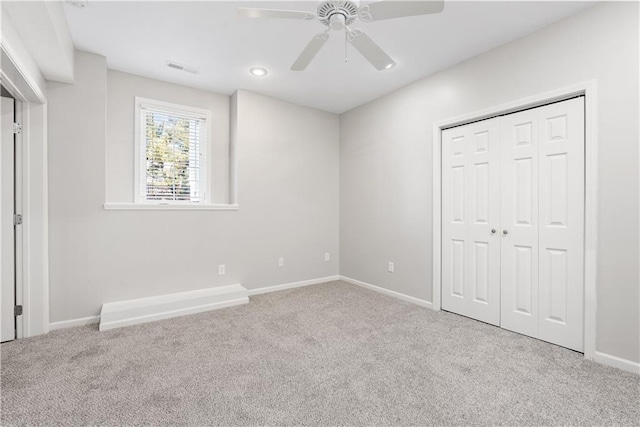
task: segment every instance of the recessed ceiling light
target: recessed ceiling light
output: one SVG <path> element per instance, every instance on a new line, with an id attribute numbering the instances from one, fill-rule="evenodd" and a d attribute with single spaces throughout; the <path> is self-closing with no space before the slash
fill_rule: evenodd
<path id="1" fill-rule="evenodd" d="M 385 69 L 389 69 L 393 67 L 396 64 L 394 62 L 387 64 L 385 67 Z"/>
<path id="2" fill-rule="evenodd" d="M 71 6 L 82 9 L 86 8 L 88 6 L 88 2 L 85 0 L 66 0 L 66 3 Z"/>
<path id="3" fill-rule="evenodd" d="M 261 67 L 254 67 L 249 70 L 249 71 L 251 75 L 259 77 L 266 76 L 268 73 L 266 69 Z"/>

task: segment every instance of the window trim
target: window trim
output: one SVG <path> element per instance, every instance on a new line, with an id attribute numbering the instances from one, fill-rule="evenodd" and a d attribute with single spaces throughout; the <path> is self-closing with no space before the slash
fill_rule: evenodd
<path id="1" fill-rule="evenodd" d="M 135 111 L 134 132 L 135 136 L 134 151 L 134 204 L 144 205 L 175 206 L 187 206 L 210 205 L 212 192 L 211 175 L 211 161 L 209 153 L 211 152 L 211 133 L 212 114 L 210 110 L 135 96 Z M 142 180 L 143 170 L 146 176 L 146 156 L 142 150 L 146 146 L 145 142 L 146 130 L 142 122 L 142 113 L 145 108 L 204 120 L 204 139 L 199 146 L 204 159 L 200 172 L 200 182 L 201 190 L 204 194 L 202 202 L 159 200 L 147 200 L 143 195 L 147 193 L 144 186 L 147 179 Z"/>
<path id="2" fill-rule="evenodd" d="M 166 204 L 144 203 L 132 203 L 108 202 L 103 204 L 104 210 L 142 211 L 153 211 L 157 210 L 168 211 L 239 211 L 239 205 L 235 204 L 202 204 L 198 203 L 188 204 Z"/>

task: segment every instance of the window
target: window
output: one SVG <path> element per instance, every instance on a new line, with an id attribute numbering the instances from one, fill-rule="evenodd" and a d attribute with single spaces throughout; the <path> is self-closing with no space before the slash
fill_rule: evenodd
<path id="1" fill-rule="evenodd" d="M 208 143 L 208 127 L 211 115 L 209 111 L 140 98 L 136 97 L 136 202 L 154 204 L 203 204 L 208 202 L 208 160 L 206 155 Z"/>

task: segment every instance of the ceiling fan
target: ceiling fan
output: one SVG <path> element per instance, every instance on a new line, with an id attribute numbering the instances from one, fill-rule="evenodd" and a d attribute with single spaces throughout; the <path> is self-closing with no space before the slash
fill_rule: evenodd
<path id="1" fill-rule="evenodd" d="M 252 8 L 238 8 L 239 16 L 249 18 L 271 18 L 309 20 L 317 20 L 327 27 L 324 31 L 314 36 L 293 64 L 290 70 L 301 71 L 307 68 L 310 63 L 327 41 L 331 30 L 338 31 L 345 31 L 346 40 L 378 70 L 389 69 L 395 65 L 395 61 L 375 42 L 363 31 L 359 29 L 350 29 L 350 25 L 357 21 L 367 22 L 438 13 L 444 9 L 444 0 L 436 0 L 380 1 L 374 3 L 359 5 L 357 0 L 353 1 L 330 0 L 324 2 L 319 5 L 316 12 L 280 10 Z"/>

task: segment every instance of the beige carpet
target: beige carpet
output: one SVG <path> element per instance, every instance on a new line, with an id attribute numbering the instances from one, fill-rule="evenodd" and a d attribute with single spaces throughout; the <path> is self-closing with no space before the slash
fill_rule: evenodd
<path id="1" fill-rule="evenodd" d="M 2 425 L 455 425 L 640 425 L 640 379 L 632 374 L 584 360 L 581 354 L 446 312 L 435 312 L 341 282 L 331 283 L 253 297 L 249 305 L 99 333 L 94 326 L 71 329 L 1 345 Z"/>

